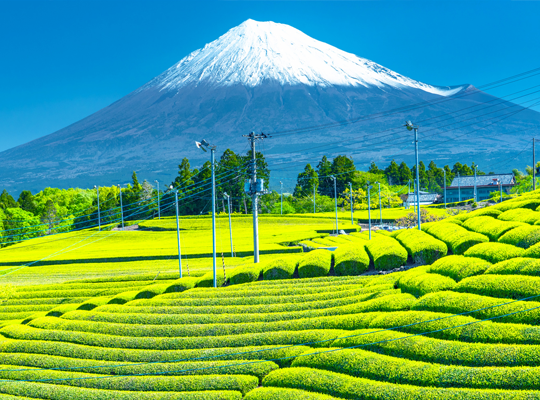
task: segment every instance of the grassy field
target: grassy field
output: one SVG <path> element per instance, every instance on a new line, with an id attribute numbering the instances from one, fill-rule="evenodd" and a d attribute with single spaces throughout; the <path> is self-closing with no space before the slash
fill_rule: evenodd
<path id="1" fill-rule="evenodd" d="M 261 247 L 268 251 L 260 264 L 253 264 L 250 256 L 225 259 L 226 269 L 218 268 L 220 288 L 212 288 L 207 251 L 210 232 L 205 218 L 182 219 L 183 236 L 192 276 L 178 279 L 174 219 L 141 223 L 141 231 L 100 233 L 114 235 L 68 253 L 59 252 L 46 263 L 20 269 L 21 264 L 73 242 L 26 243 L 0 251 L 4 263 L 0 271 L 0 399 L 209 399 L 284 400 L 379 399 L 540 399 L 540 234 L 531 215 L 540 205 L 540 191 L 484 209 L 424 225 L 422 232 L 413 229 L 391 233 L 374 233 L 371 241 L 366 233 L 357 232 L 336 237 L 323 234 L 333 226 L 325 220 L 302 216 L 261 218 Z M 235 216 L 237 251 L 249 250 L 250 220 Z M 300 242 L 308 252 L 286 252 Z M 333 253 L 320 247 L 338 247 Z"/>

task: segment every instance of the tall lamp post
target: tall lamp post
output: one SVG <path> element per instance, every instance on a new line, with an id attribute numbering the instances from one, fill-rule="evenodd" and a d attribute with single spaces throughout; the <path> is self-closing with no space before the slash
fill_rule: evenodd
<path id="1" fill-rule="evenodd" d="M 457 174 L 458 180 L 457 178 L 458 184 L 458 201 L 461 202 L 461 189 L 460 174 L 458 170 Z"/>
<path id="2" fill-rule="evenodd" d="M 179 224 L 179 215 L 178 194 L 178 189 L 176 189 L 175 191 L 174 189 L 175 195 L 175 204 L 176 214 L 177 236 L 178 257 L 179 261 L 179 277 L 182 278 L 182 270 L 181 249 L 180 237 Z M 171 184 L 169 188 L 169 189 L 173 191 L 173 187 Z"/>
<path id="3" fill-rule="evenodd" d="M 371 223 L 370 204 L 370 190 L 372 187 L 370 184 L 369 180 L 367 183 L 368 202 L 368 216 L 369 236 L 369 240 L 371 240 Z"/>
<path id="4" fill-rule="evenodd" d="M 313 212 L 315 215 L 316 211 L 316 186 L 314 182 L 313 189 L 313 197 L 314 209 L 313 207 L 314 212 Z"/>
<path id="5" fill-rule="evenodd" d="M 408 207 L 406 208 L 410 208 L 410 202 L 411 204 L 410 197 L 410 185 L 411 181 L 409 178 L 408 183 L 408 190 L 407 205 Z"/>
<path id="6" fill-rule="evenodd" d="M 120 184 L 118 184 L 119 190 L 120 203 L 121 209 L 121 216 L 122 226 L 122 230 L 124 230 L 124 219 L 123 208 L 122 193 L 122 189 Z"/>
<path id="7" fill-rule="evenodd" d="M 224 196 L 227 198 L 228 208 L 229 225 L 230 235 L 231 255 L 231 257 L 234 257 L 233 245 L 232 230 L 231 215 L 230 196 L 226 193 L 224 193 Z"/>
<path id="8" fill-rule="evenodd" d="M 420 189 L 419 174 L 419 166 L 418 143 L 418 127 L 414 125 L 411 121 L 406 121 L 405 126 L 409 131 L 414 130 L 415 153 L 416 163 L 416 189 L 417 209 L 418 229 L 421 230 L 421 222 L 420 201 L 420 197 L 419 193 Z"/>
<path id="9" fill-rule="evenodd" d="M 378 183 L 378 192 L 379 200 L 380 218 L 380 224 L 382 227 L 382 208 L 381 195 L 381 191 L 380 182 L 376 182 L 377 185 Z"/>
<path id="10" fill-rule="evenodd" d="M 210 145 L 206 140 L 202 139 L 201 142 L 195 142 L 197 147 L 205 152 L 210 148 L 211 154 L 212 182 L 212 231 L 213 253 L 213 285 L 215 289 L 217 287 L 216 270 L 216 232 L 215 211 L 216 207 L 215 200 L 215 153 L 216 145 Z"/>
<path id="11" fill-rule="evenodd" d="M 334 185 L 335 203 L 335 209 L 336 235 L 338 234 L 338 221 L 337 202 L 337 188 L 336 177 L 332 175 L 331 178 L 333 179 Z"/>
<path id="12" fill-rule="evenodd" d="M 444 192 L 444 200 L 445 210 L 446 208 L 446 188 L 447 184 L 446 179 L 446 171 L 443 167 L 444 185 L 444 190 L 443 188 Z"/>
<path id="13" fill-rule="evenodd" d="M 281 216 L 283 213 L 283 184 L 280 180 L 280 189 L 281 205 Z"/>
<path id="14" fill-rule="evenodd" d="M 155 180 L 156 184 L 157 192 L 158 208 L 158 218 L 160 221 L 160 197 L 159 184 L 158 180 Z"/>
<path id="15" fill-rule="evenodd" d="M 475 163 L 474 168 L 474 201 L 476 202 L 478 201 L 477 196 L 477 169 L 478 167 Z"/>
<path id="16" fill-rule="evenodd" d="M 97 198 L 98 216 L 98 230 L 101 231 L 101 227 L 100 210 L 100 202 L 99 191 L 99 187 L 95 185 L 94 186 L 95 190 L 96 188 L 97 194 Z"/>
<path id="17" fill-rule="evenodd" d="M 352 184 L 353 183 L 349 182 L 350 193 L 350 197 L 351 215 L 351 224 L 354 225 L 353 212 L 353 197 L 352 188 Z"/>

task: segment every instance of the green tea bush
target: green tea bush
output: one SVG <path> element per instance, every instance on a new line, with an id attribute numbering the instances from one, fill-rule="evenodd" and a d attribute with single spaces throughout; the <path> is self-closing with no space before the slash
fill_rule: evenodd
<path id="1" fill-rule="evenodd" d="M 129 292 L 124 292 L 117 295 L 112 298 L 109 302 L 109 304 L 124 304 L 128 302 L 133 301 L 139 292 L 140 291 L 127 291 Z"/>
<path id="2" fill-rule="evenodd" d="M 196 287 L 203 288 L 207 288 L 214 287 L 214 276 L 213 271 L 209 271 L 200 278 L 199 278 L 197 282 Z M 224 285 L 225 279 L 224 274 L 217 270 L 216 275 L 216 283 L 217 287 L 220 287 Z"/>
<path id="3" fill-rule="evenodd" d="M 506 211 L 498 216 L 497 218 L 504 221 L 510 221 L 523 222 L 529 224 L 534 224 L 538 221 L 540 221 L 540 212 L 534 211 L 530 209 L 520 208 Z"/>
<path id="4" fill-rule="evenodd" d="M 309 350 L 293 361 L 292 367 L 304 367 L 321 369 L 390 383 L 448 388 L 453 387 L 491 389 L 529 390 L 538 390 L 540 386 L 540 378 L 537 367 L 493 367 L 489 368 L 440 365 L 388 356 L 358 349 L 335 349 L 338 351 L 315 354 L 309 354 L 314 352 Z"/>
<path id="5" fill-rule="evenodd" d="M 63 304 L 65 305 L 60 305 L 52 309 L 44 315 L 58 317 L 64 314 L 65 313 L 76 310 L 79 306 L 78 304 Z"/>
<path id="6" fill-rule="evenodd" d="M 440 259 L 433 263 L 429 268 L 429 272 L 435 273 L 449 277 L 456 281 L 459 281 L 467 277 L 481 274 L 491 267 L 491 263 L 480 258 L 472 257 L 467 257 L 460 255 L 452 255 Z"/>
<path id="7" fill-rule="evenodd" d="M 397 285 L 403 292 L 410 293 L 415 296 L 419 297 L 429 293 L 444 290 L 451 290 L 456 286 L 456 282 L 452 278 L 434 273 L 419 272 L 417 273 L 406 274 L 397 281 Z"/>
<path id="8" fill-rule="evenodd" d="M 436 222 L 426 227 L 425 224 L 423 230 L 438 239 L 444 242 L 454 254 L 462 254 L 474 245 L 481 243 L 489 242 L 489 238 L 487 236 L 477 233 L 468 231 L 468 230 L 456 224 L 449 223 L 442 221 L 444 222 Z"/>
<path id="9" fill-rule="evenodd" d="M 228 282 L 232 285 L 242 284 L 250 282 L 258 281 L 262 271 L 262 265 L 258 264 L 248 264 L 239 266 L 232 270 L 228 275 Z"/>
<path id="10" fill-rule="evenodd" d="M 366 250 L 373 263 L 376 270 L 385 271 L 394 269 L 406 264 L 408 257 L 407 249 L 406 251 L 395 238 L 379 236 L 366 243 Z"/>
<path id="11" fill-rule="evenodd" d="M 523 200 L 520 198 L 516 198 L 518 199 L 509 200 L 493 206 L 492 207 L 499 210 L 503 212 L 514 209 L 520 208 L 524 208 L 528 209 L 535 210 L 540 206 L 540 199 L 535 199 L 535 198 Z"/>
<path id="12" fill-rule="evenodd" d="M 456 291 L 477 294 L 487 296 L 503 298 L 520 299 L 540 295 L 540 277 L 536 277 L 519 275 L 490 275 L 483 275 L 466 278 L 459 282 L 454 289 Z M 533 299 L 538 301 L 538 298 Z"/>
<path id="13" fill-rule="evenodd" d="M 508 274 L 513 275 L 517 274 L 519 275 L 523 275 L 540 276 L 540 260 L 531 258 L 522 258 L 518 257 L 498 263 L 489 268 L 485 272 L 485 274 L 493 274 L 504 275 Z"/>
<path id="14" fill-rule="evenodd" d="M 112 297 L 106 296 L 104 297 L 95 297 L 86 301 L 79 305 L 78 304 L 77 310 L 82 310 L 89 311 L 101 306 L 108 304 L 111 301 Z"/>
<path id="15" fill-rule="evenodd" d="M 299 245 L 303 246 L 306 252 L 307 251 L 311 251 L 319 247 L 322 247 L 322 245 L 318 243 L 316 243 L 310 240 L 305 240 L 300 242 L 299 241 Z"/>
<path id="16" fill-rule="evenodd" d="M 466 257 L 474 257 L 483 259 L 492 263 L 496 263 L 510 259 L 523 256 L 524 252 L 523 249 L 512 245 L 501 243 L 480 243 L 468 249 L 464 254 Z"/>
<path id="17" fill-rule="evenodd" d="M 332 259 L 332 253 L 327 250 L 315 250 L 305 255 L 299 260 L 298 265 L 298 273 L 300 278 L 309 278 L 313 277 L 326 276 L 330 272 Z"/>
<path id="18" fill-rule="evenodd" d="M 288 279 L 292 279 L 296 269 L 298 262 L 298 257 L 285 257 L 271 261 L 267 265 L 263 267 L 262 271 L 263 275 L 263 279 L 267 280 Z M 311 254 L 312 252 L 308 253 Z"/>
<path id="19" fill-rule="evenodd" d="M 386 400 L 423 399 L 429 400 L 450 399 L 454 400 L 469 399 L 496 400 L 511 399 L 540 399 L 540 393 L 533 391 L 514 391 L 450 388 L 423 387 L 390 383 L 361 378 L 352 377 L 344 374 L 316 369 L 300 367 L 274 371 L 262 380 L 264 386 L 282 387 L 307 390 L 347 399 Z"/>
<path id="20" fill-rule="evenodd" d="M 13 320 L 21 320 L 31 316 L 36 313 L 34 311 L 31 311 L 27 312 L 18 312 L 4 313 L 0 312 L 0 321 Z"/>
<path id="21" fill-rule="evenodd" d="M 507 232 L 512 230 L 512 229 L 524 226 L 528 226 L 527 224 L 520 222 L 513 222 L 503 221 L 487 216 L 481 216 L 466 220 L 463 225 L 466 228 L 474 232 L 483 234 L 487 236 L 490 240 L 494 242 L 498 240 L 500 236 L 504 235 Z"/>
<path id="22" fill-rule="evenodd" d="M 446 218 L 445 222 L 450 221 L 454 222 L 456 221 L 463 222 L 469 219 L 474 218 L 480 216 L 488 216 L 496 218 L 503 213 L 499 210 L 492 207 L 486 207 L 467 213 L 463 213 L 447 219 Z"/>
<path id="23" fill-rule="evenodd" d="M 398 241 L 407 251 L 414 263 L 421 264 L 431 264 L 436 260 L 447 255 L 448 250 L 447 245 L 443 242 L 422 231 L 415 229 L 408 229 L 406 230 L 396 231 L 400 233 L 395 236 Z"/>
<path id="24" fill-rule="evenodd" d="M 499 242 L 512 245 L 526 249 L 540 242 L 540 226 L 532 226 L 526 225 L 511 230 L 499 238 Z"/>
<path id="25" fill-rule="evenodd" d="M 523 257 L 538 258 L 540 258 L 540 243 L 537 243 L 529 248 L 523 253 Z"/>
<path id="26" fill-rule="evenodd" d="M 432 363 L 448 365 L 456 365 L 476 367 L 498 366 L 509 367 L 540 366 L 540 345 L 470 343 L 451 340 L 446 340 L 423 336 L 413 336 L 408 333 L 399 332 L 392 330 L 383 331 L 362 329 L 354 331 L 348 331 L 332 343 L 331 347 L 346 347 L 357 346 L 363 349 L 391 356 Z"/>
<path id="27" fill-rule="evenodd" d="M 354 244 L 346 246 L 341 246 L 331 254 L 336 275 L 340 276 L 351 275 L 359 275 L 369 269 L 370 261 L 369 257 L 363 245 L 357 245 Z"/>
<path id="28" fill-rule="evenodd" d="M 540 325 L 540 301 L 511 301 L 504 299 L 467 293 L 462 293 L 450 291 L 443 291 L 425 295 L 412 305 L 411 309 L 415 310 L 459 314 L 464 313 L 478 319 L 486 319 L 501 316 L 493 321 L 498 323 L 503 322 L 521 324 Z"/>
<path id="29" fill-rule="evenodd" d="M 244 398 L 246 400 L 338 400 L 337 398 L 323 394 L 294 389 L 267 387 L 260 387 L 248 393 Z"/>
<path id="30" fill-rule="evenodd" d="M 197 286 L 197 284 L 200 278 L 194 277 L 184 277 L 176 280 L 171 283 L 167 283 L 167 286 L 164 293 L 174 293 L 181 292 L 192 289 Z"/>
<path id="31" fill-rule="evenodd" d="M 148 299 L 164 293 L 170 285 L 166 283 L 164 284 L 157 283 L 157 284 L 150 285 L 142 289 L 136 294 L 135 299 Z"/>

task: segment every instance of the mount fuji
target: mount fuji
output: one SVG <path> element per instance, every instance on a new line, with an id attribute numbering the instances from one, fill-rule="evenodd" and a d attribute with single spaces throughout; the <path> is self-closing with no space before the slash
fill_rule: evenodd
<path id="1" fill-rule="evenodd" d="M 360 167 L 372 162 L 385 163 L 393 159 L 411 161 L 414 150 L 411 137 L 402 126 L 405 119 L 420 121 L 421 159 L 428 162 L 433 159 L 439 164 L 474 161 L 496 171 L 499 159 L 516 156 L 523 147 L 520 133 L 540 126 L 540 113 L 489 95 L 468 84 L 444 87 L 431 85 L 408 78 L 378 64 L 318 41 L 287 25 L 248 20 L 202 48 L 195 51 L 146 84 L 107 107 L 57 132 L 0 153 L 0 187 L 38 190 L 50 185 L 58 187 L 108 185 L 125 181 L 135 169 L 142 178 L 169 182 L 175 176 L 180 159 L 187 156 L 195 167 L 208 159 L 194 145 L 195 140 L 205 139 L 217 146 L 218 155 L 227 148 L 244 153 L 248 142 L 241 135 L 253 131 L 277 134 L 264 142 L 263 149 L 274 175 L 294 177 L 308 161 L 315 165 L 323 154 L 332 157 L 339 154 L 351 155 Z"/>

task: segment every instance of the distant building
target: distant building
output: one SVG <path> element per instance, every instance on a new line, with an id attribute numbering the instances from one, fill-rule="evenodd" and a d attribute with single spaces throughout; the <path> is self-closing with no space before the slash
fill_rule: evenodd
<path id="1" fill-rule="evenodd" d="M 477 200 L 479 201 L 489 199 L 492 192 L 500 191 L 499 183 L 502 183 L 502 189 L 504 193 L 509 194 L 511 189 L 516 184 L 513 173 L 505 174 L 477 175 L 476 179 L 477 193 Z M 458 177 L 456 176 L 453 180 L 450 186 L 446 187 L 446 202 L 448 203 L 466 200 L 474 198 L 474 194 L 475 176 L 464 176 Z"/>
<path id="2" fill-rule="evenodd" d="M 439 199 L 440 195 L 436 193 L 432 193 L 421 191 L 419 191 L 420 199 L 420 205 L 429 205 L 435 203 Z M 415 205 L 417 200 L 416 197 L 416 192 L 414 193 L 410 193 L 410 198 L 408 194 L 404 194 L 401 198 L 403 199 L 403 206 L 408 209 L 410 206 Z"/>

